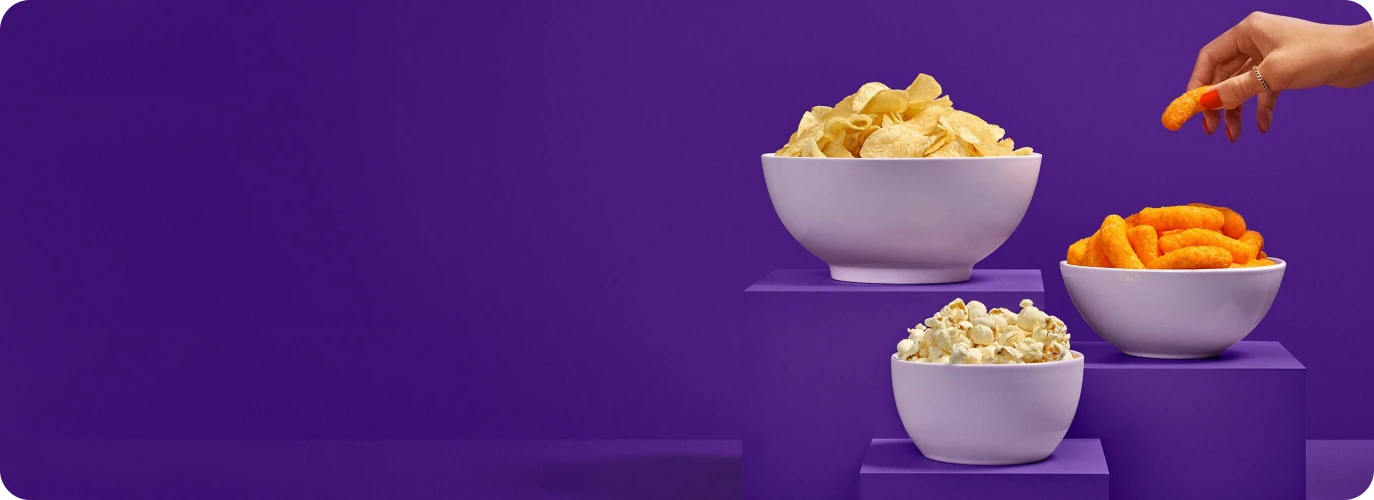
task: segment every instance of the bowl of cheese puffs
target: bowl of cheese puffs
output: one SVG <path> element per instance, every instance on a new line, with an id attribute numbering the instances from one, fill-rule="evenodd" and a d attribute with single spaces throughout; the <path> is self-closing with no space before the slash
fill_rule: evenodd
<path id="1" fill-rule="evenodd" d="M 968 281 L 973 266 L 1001 246 L 1018 226 L 1029 205 L 1038 179 L 1041 157 L 1028 147 L 1018 147 L 1002 128 L 954 106 L 935 79 L 922 73 L 907 88 L 890 88 L 879 82 L 870 82 L 832 106 L 816 106 L 807 111 L 784 147 L 761 158 L 767 190 L 780 221 L 802 246 L 829 265 L 832 279 L 851 282 L 916 284 Z"/>
<path id="2" fill-rule="evenodd" d="M 1197 203 L 1179 206 L 1149 207 L 1129 216 L 1109 215 L 1092 235 L 1071 244 L 1060 267 L 1067 291 L 1083 318 L 1103 338 L 1131 356 L 1168 359 L 1192 359 L 1216 356 L 1248 335 L 1263 319 L 1275 300 L 1286 269 L 1286 261 L 1267 255 L 1262 234 L 1246 226 L 1245 218 L 1230 208 Z"/>

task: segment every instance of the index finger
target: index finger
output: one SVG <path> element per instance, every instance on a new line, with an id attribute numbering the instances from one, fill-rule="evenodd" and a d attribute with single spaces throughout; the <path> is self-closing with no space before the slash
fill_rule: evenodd
<path id="1" fill-rule="evenodd" d="M 1199 53 L 1186 90 L 1191 90 L 1201 86 L 1219 83 L 1220 80 L 1213 81 L 1216 74 L 1230 75 L 1248 59 L 1261 60 L 1262 56 L 1249 35 L 1253 15 L 1222 34 L 1204 46 Z"/>

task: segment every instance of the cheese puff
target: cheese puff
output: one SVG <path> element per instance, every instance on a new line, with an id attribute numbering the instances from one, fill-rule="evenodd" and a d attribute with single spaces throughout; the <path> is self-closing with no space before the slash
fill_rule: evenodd
<path id="1" fill-rule="evenodd" d="M 1215 209 L 1200 207 L 1178 206 L 1170 206 L 1161 208 L 1146 208 L 1140 211 L 1140 224 L 1151 225 L 1158 231 L 1166 231 L 1174 229 L 1184 229 L 1199 228 L 1219 231 L 1224 223 L 1224 217 L 1221 211 Z"/>
<path id="2" fill-rule="evenodd" d="M 1232 263 L 1227 267 L 1232 268 L 1243 268 L 1248 267 L 1248 265 L 1236 264 L 1237 263 Z"/>
<path id="3" fill-rule="evenodd" d="M 1182 248 L 1165 254 L 1152 262 L 1148 269 L 1211 269 L 1228 268 L 1233 263 L 1231 253 L 1224 248 L 1205 246 L 1195 246 Z"/>
<path id="4" fill-rule="evenodd" d="M 1224 248 L 1231 252 L 1234 263 L 1245 264 L 1255 259 L 1258 250 L 1254 245 L 1230 238 L 1218 232 L 1199 229 L 1190 229 L 1180 233 L 1160 238 L 1159 242 L 1160 250 L 1167 254 L 1185 247 L 1207 246 Z"/>
<path id="5" fill-rule="evenodd" d="M 1111 263 L 1113 267 L 1127 269 L 1145 269 L 1144 265 L 1135 252 L 1126 234 L 1127 230 L 1125 220 L 1118 215 L 1113 214 L 1105 218 L 1097 235 L 1098 245 Z"/>
<path id="6" fill-rule="evenodd" d="M 1171 229 L 1173 230 L 1163 231 L 1158 233 L 1158 237 L 1162 237 L 1183 232 L 1185 229 Z"/>
<path id="7" fill-rule="evenodd" d="M 1228 208 L 1215 206 L 1199 203 L 1193 203 L 1188 206 L 1211 208 L 1223 212 L 1224 221 L 1220 231 L 1230 238 L 1240 238 L 1246 231 L 1246 223 L 1243 217 L 1238 213 Z"/>
<path id="8" fill-rule="evenodd" d="M 1268 259 L 1267 254 L 1263 251 L 1261 250 L 1257 252 L 1256 260 L 1266 260 Z"/>
<path id="9" fill-rule="evenodd" d="M 1142 264 L 1148 267 L 1149 263 L 1160 256 L 1160 252 L 1158 244 L 1158 237 L 1154 228 L 1148 225 L 1140 225 L 1132 228 L 1127 232 L 1127 237 L 1131 245 Z"/>
<path id="10" fill-rule="evenodd" d="M 1094 233 L 1088 240 L 1086 248 L 1085 265 L 1091 267 L 1099 267 L 1108 268 L 1113 267 L 1100 244 L 1098 235 L 1100 231 Z"/>
<path id="11" fill-rule="evenodd" d="M 1254 231 L 1247 231 L 1238 238 L 1238 240 L 1255 246 L 1257 249 L 1262 251 L 1264 248 L 1264 239 L 1260 232 Z"/>
<path id="12" fill-rule="evenodd" d="M 1204 111 L 1199 101 L 1202 95 L 1212 88 L 1210 86 L 1202 86 L 1187 92 L 1172 101 L 1162 115 L 1162 124 L 1170 131 L 1178 131 L 1186 121 L 1199 112 Z"/>
<path id="13" fill-rule="evenodd" d="M 1082 266 L 1086 264 L 1086 258 L 1088 247 L 1088 242 L 1091 237 L 1078 240 L 1068 248 L 1066 260 L 1069 264 Z"/>
<path id="14" fill-rule="evenodd" d="M 1276 265 L 1277 263 L 1265 258 L 1263 259 L 1257 259 L 1250 262 L 1241 266 L 1242 267 L 1260 267 Z"/>
<path id="15" fill-rule="evenodd" d="M 1139 218 L 1139 213 L 1136 213 L 1129 216 L 1124 219 L 1128 226 L 1133 228 L 1134 227 L 1140 225 Z"/>

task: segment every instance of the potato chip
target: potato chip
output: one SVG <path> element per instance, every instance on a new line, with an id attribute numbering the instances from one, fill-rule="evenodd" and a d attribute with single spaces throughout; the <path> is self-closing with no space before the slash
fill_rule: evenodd
<path id="1" fill-rule="evenodd" d="M 877 130 L 864 142 L 859 156 L 865 158 L 908 158 L 918 156 L 933 140 L 928 137 L 917 133 L 908 127 L 900 126 L 888 126 Z"/>
<path id="2" fill-rule="evenodd" d="M 999 140 L 997 144 L 1002 147 L 1009 150 L 1015 150 L 1014 141 L 1010 138 L 1004 138 Z"/>
<path id="3" fill-rule="evenodd" d="M 870 100 L 880 92 L 886 90 L 890 90 L 888 87 L 880 82 L 871 82 L 865 84 L 858 89 L 853 96 L 853 99 L 851 107 L 854 112 L 859 113 L 863 110 Z"/>
<path id="4" fill-rule="evenodd" d="M 1012 151 L 1016 155 L 1027 155 L 1034 154 L 1034 150 L 1029 147 L 1023 147 Z"/>
<path id="5" fill-rule="evenodd" d="M 844 146 L 844 141 L 842 140 L 832 140 L 828 145 L 824 147 L 822 152 L 824 153 L 826 157 L 835 158 L 854 158 L 853 154 Z"/>
<path id="6" fill-rule="evenodd" d="M 860 112 L 866 114 L 902 113 L 908 106 L 909 100 L 909 96 L 906 92 L 899 90 L 881 90 L 872 96 L 867 102 Z"/>
<path id="7" fill-rule="evenodd" d="M 922 102 L 927 101 L 932 101 L 939 97 L 942 92 L 942 88 L 934 78 L 921 72 L 912 83 L 907 87 L 906 91 L 912 101 Z"/>
<path id="8" fill-rule="evenodd" d="M 938 106 L 927 106 L 914 115 L 906 117 L 905 125 L 924 135 L 932 135 L 936 133 L 939 118 L 948 114 L 951 112 L 951 108 Z"/>
<path id="9" fill-rule="evenodd" d="M 800 140 L 801 152 L 800 156 L 805 157 L 817 157 L 822 158 L 826 157 L 814 140 L 808 138 Z"/>
<path id="10" fill-rule="evenodd" d="M 963 157 L 967 156 L 967 151 L 962 143 L 956 140 L 949 140 L 946 144 L 933 152 L 927 155 L 927 157 Z"/>
<path id="11" fill-rule="evenodd" d="M 979 143 L 972 146 L 977 155 L 982 157 L 1005 156 L 1009 156 L 1013 155 L 1013 151 L 998 144 L 983 144 Z"/>

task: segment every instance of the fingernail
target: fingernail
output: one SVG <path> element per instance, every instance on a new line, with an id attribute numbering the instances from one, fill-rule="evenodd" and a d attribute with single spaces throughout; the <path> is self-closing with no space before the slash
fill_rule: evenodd
<path id="1" fill-rule="evenodd" d="M 1259 127 L 1261 132 L 1267 134 L 1267 128 L 1266 126 L 1263 126 Z"/>
<path id="2" fill-rule="evenodd" d="M 1236 142 L 1236 138 L 1232 135 L 1232 132 L 1228 125 L 1226 128 L 1227 135 L 1228 139 L 1232 142 Z"/>
<path id="3" fill-rule="evenodd" d="M 1218 109 L 1222 107 L 1222 103 L 1218 93 L 1218 90 L 1214 88 L 1201 96 L 1198 103 L 1204 108 L 1210 110 Z"/>
<path id="4" fill-rule="evenodd" d="M 1204 128 L 1206 132 L 1208 135 L 1212 135 L 1215 131 L 1214 126 L 1208 123 L 1204 119 Z"/>

